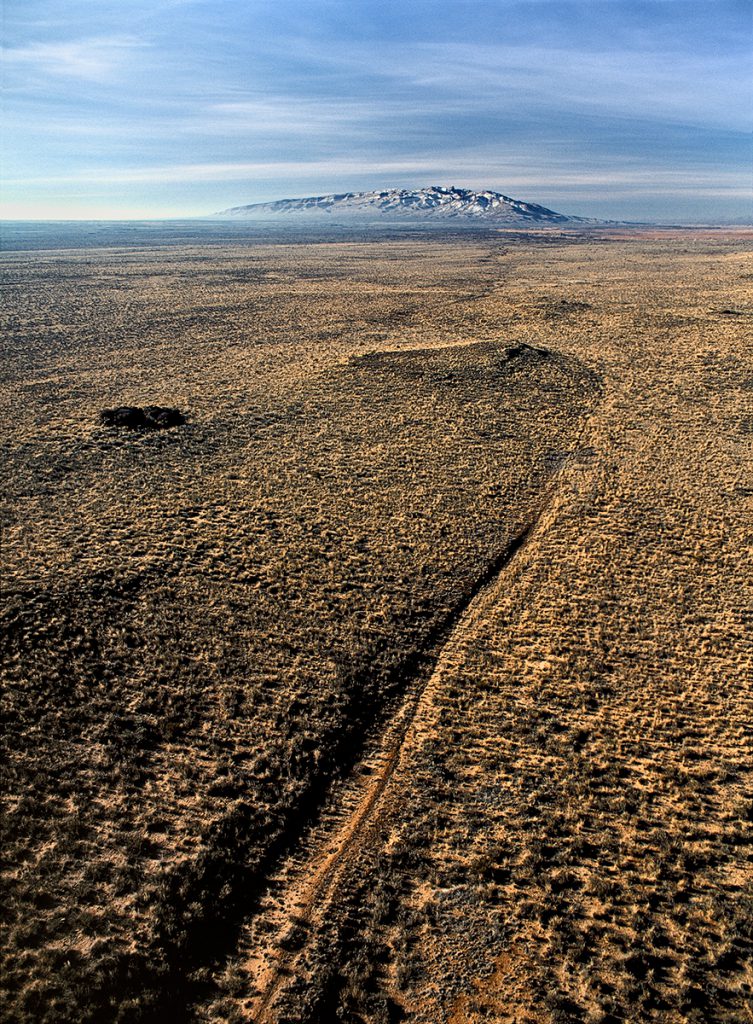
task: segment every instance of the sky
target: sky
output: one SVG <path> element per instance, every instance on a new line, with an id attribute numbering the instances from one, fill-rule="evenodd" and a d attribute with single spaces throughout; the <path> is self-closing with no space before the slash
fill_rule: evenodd
<path id="1" fill-rule="evenodd" d="M 203 216 L 235 205 L 331 192 L 439 184 L 492 189 L 569 214 L 678 223 L 753 222 L 751 155 L 753 0 L 282 0 L 4 0 L 2 217 L 29 219 L 144 218 Z"/>

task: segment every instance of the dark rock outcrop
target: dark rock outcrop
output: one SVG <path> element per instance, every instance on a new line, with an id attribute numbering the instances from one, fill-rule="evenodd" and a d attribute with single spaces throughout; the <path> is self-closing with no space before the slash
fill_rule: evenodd
<path id="1" fill-rule="evenodd" d="M 100 419 L 104 425 L 112 427 L 144 431 L 164 429 L 185 424 L 187 418 L 179 410 L 167 407 L 155 406 L 136 407 L 132 406 L 122 406 L 115 408 L 101 410 Z"/>

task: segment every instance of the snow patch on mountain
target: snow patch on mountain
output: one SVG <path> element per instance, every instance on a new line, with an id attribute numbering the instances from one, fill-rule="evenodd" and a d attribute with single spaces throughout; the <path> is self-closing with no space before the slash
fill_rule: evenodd
<path id="1" fill-rule="evenodd" d="M 238 206 L 223 211 L 216 216 L 276 219 L 279 215 L 353 218 L 360 219 L 449 219 L 456 218 L 514 224 L 531 223 L 548 224 L 589 223 L 583 218 L 566 216 L 539 205 L 518 200 L 491 190 L 479 191 L 454 187 L 431 186 L 415 190 L 397 189 L 379 191 L 351 192 Z"/>

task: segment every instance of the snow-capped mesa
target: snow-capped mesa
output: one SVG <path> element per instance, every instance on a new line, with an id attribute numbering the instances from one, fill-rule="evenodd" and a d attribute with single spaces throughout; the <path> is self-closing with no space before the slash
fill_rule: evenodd
<path id="1" fill-rule="evenodd" d="M 566 216 L 539 205 L 518 200 L 491 190 L 481 191 L 446 186 L 431 186 L 415 190 L 397 189 L 363 192 L 352 192 L 297 199 L 284 199 L 273 202 L 234 207 L 223 211 L 215 216 L 261 219 L 277 219 L 284 216 L 294 219 L 305 217 L 370 220 L 436 220 L 457 219 L 498 224 L 550 224 L 589 223 L 583 218 Z"/>

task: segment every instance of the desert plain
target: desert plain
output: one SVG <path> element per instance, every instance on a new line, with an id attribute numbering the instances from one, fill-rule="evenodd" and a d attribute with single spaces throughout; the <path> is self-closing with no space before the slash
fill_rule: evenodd
<path id="1" fill-rule="evenodd" d="M 166 1021 L 352 1024 L 611 1024 L 642 1021 L 744 1024 L 753 1020 L 753 260 L 753 231 L 606 228 L 430 233 L 161 240 L 10 251 L 3 256 L 2 478 L 3 816 L 2 1020 L 45 1024 Z M 162 430 L 131 430 L 102 423 L 101 410 L 124 405 L 178 408 L 187 423 Z"/>

